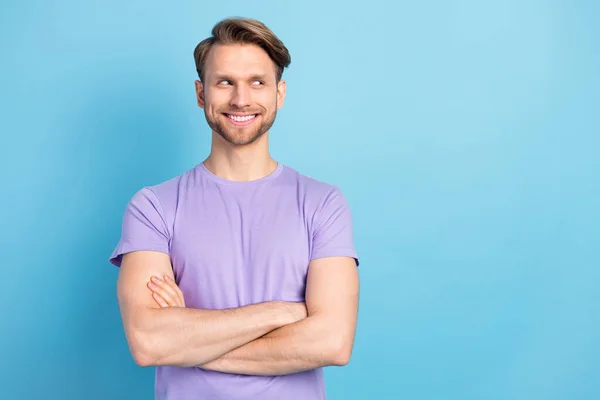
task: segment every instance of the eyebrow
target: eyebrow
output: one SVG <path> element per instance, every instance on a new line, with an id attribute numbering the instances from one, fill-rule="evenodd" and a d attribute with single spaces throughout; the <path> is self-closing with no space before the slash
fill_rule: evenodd
<path id="1" fill-rule="evenodd" d="M 220 73 L 216 73 L 215 75 L 214 73 L 214 78 L 216 81 L 225 80 L 234 81 L 235 79 L 225 74 Z M 263 74 L 252 74 L 248 79 L 248 80 L 253 81 L 258 80 L 265 81 L 267 78 L 267 76 Z"/>

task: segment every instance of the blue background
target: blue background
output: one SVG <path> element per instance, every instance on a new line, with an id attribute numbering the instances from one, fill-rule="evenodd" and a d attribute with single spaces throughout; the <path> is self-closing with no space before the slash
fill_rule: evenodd
<path id="1" fill-rule="evenodd" d="M 38 1 L 1 2 L 0 23 L 1 236 L 3 261 L 1 285 L 0 382 L 2 399 L 152 399 L 154 368 L 138 368 L 129 355 L 118 310 L 115 287 L 118 270 L 106 261 L 118 240 L 124 205 L 139 188 L 168 180 L 201 162 L 208 153 L 211 134 L 195 101 L 193 49 L 224 16 L 245 16 L 261 19 L 286 43 L 292 55 L 292 66 L 284 73 L 289 93 L 271 133 L 272 156 L 304 173 L 341 186 L 352 206 L 362 282 L 360 314 L 354 354 L 349 366 L 325 370 L 329 399 L 600 399 L 600 261 L 598 256 L 600 211 L 600 3 L 591 1 L 342 1 L 265 2 L 233 1 Z"/>

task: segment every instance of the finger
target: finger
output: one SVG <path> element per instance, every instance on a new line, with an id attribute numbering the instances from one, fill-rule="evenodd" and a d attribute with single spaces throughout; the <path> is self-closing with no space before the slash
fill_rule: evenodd
<path id="1" fill-rule="evenodd" d="M 171 285 L 175 291 L 179 298 L 181 306 L 185 307 L 185 303 L 184 296 L 182 291 L 175 281 L 174 279 L 169 276 L 165 275 L 165 281 Z"/>
<path id="2" fill-rule="evenodd" d="M 159 286 L 162 289 L 161 296 L 167 300 L 175 302 L 176 303 L 172 305 L 178 305 L 178 304 L 177 300 L 178 296 L 174 288 L 165 281 L 155 277 L 152 277 L 152 281 L 153 281 L 155 285 Z M 168 296 L 169 298 L 165 297 Z"/>
<path id="3" fill-rule="evenodd" d="M 183 296 L 179 288 L 174 280 L 168 275 L 164 275 L 163 283 L 164 283 L 163 287 L 168 288 L 170 294 L 178 307 L 185 307 L 185 303 L 183 301 Z"/>
<path id="4" fill-rule="evenodd" d="M 151 281 L 148 284 L 149 289 L 154 293 L 158 295 L 170 306 L 177 306 L 177 303 L 173 297 L 170 293 L 166 291 L 162 285 L 158 285 Z"/>
<path id="5" fill-rule="evenodd" d="M 162 308 L 166 308 L 171 307 L 167 303 L 161 296 L 156 293 L 152 293 L 152 296 L 156 303 Z"/>

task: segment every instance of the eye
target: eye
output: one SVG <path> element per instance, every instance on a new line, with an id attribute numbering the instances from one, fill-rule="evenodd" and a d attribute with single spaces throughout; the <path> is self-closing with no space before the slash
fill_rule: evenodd
<path id="1" fill-rule="evenodd" d="M 257 80 L 255 81 L 251 84 L 256 85 L 262 85 L 265 83 L 259 80 Z"/>
<path id="2" fill-rule="evenodd" d="M 222 80 L 218 82 L 218 84 L 223 85 L 230 85 L 231 83 L 230 81 L 226 80 Z"/>

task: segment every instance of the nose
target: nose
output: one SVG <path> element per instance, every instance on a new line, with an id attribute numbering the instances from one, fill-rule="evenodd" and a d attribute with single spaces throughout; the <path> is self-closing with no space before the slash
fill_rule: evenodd
<path id="1" fill-rule="evenodd" d="M 230 105 L 239 108 L 243 108 L 249 106 L 251 103 L 251 96 L 249 88 L 248 88 L 243 85 L 237 85 L 233 92 L 232 97 L 230 101 Z"/>

